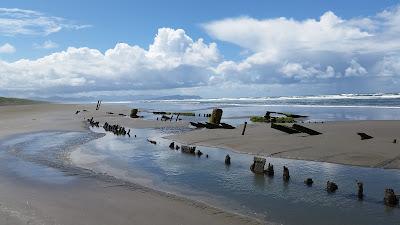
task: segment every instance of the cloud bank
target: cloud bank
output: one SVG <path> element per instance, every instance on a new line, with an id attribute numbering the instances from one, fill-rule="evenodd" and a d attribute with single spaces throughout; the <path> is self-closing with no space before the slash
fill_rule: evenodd
<path id="1" fill-rule="evenodd" d="M 146 50 L 138 46 L 133 46 L 123 43 L 119 43 L 113 48 L 108 50 L 103 53 L 96 49 L 71 47 L 64 51 L 55 53 L 35 60 L 22 59 L 11 63 L 0 60 L 0 89 L 4 91 L 17 92 L 27 91 L 40 93 L 44 92 L 67 93 L 81 91 L 102 91 L 142 89 L 165 89 L 183 87 L 201 86 L 208 84 L 208 77 L 213 68 L 221 59 L 215 43 L 205 44 L 202 39 L 194 41 L 180 29 L 160 28 L 152 44 Z"/>

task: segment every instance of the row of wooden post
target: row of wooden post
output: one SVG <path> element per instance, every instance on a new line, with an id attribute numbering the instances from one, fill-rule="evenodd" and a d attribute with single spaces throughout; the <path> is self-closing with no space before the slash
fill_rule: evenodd
<path id="1" fill-rule="evenodd" d="M 254 163 L 250 166 L 250 170 L 255 173 L 262 174 L 266 174 L 269 176 L 274 176 L 274 171 L 273 166 L 269 162 L 267 170 L 264 170 L 266 159 L 259 157 L 254 157 Z M 385 205 L 393 207 L 399 204 L 399 199 L 400 197 L 396 195 L 393 189 L 385 189 L 384 203 Z M 364 192 L 363 183 L 357 180 L 357 196 L 361 201 L 364 197 Z M 331 181 L 327 181 L 326 188 L 327 192 L 332 193 L 336 192 L 338 189 L 338 185 Z M 290 176 L 289 169 L 285 166 L 283 166 L 283 179 L 285 182 L 289 182 Z M 228 153 L 225 158 L 225 164 L 229 166 L 231 163 L 231 158 Z M 312 178 L 308 178 L 303 182 L 308 186 L 312 186 L 313 182 Z"/>

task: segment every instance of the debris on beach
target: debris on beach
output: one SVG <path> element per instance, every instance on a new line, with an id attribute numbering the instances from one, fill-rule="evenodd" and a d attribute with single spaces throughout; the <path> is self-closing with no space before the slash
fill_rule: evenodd
<path id="1" fill-rule="evenodd" d="M 188 146 L 182 145 L 181 147 L 181 151 L 182 153 L 195 154 L 196 147 L 194 146 Z"/>
<path id="2" fill-rule="evenodd" d="M 167 114 L 167 112 L 160 111 L 156 111 L 152 113 L 156 115 L 162 114 L 160 115 L 164 114 Z"/>
<path id="3" fill-rule="evenodd" d="M 285 181 L 289 181 L 290 177 L 289 173 L 289 169 L 285 166 L 283 166 L 283 180 Z"/>
<path id="4" fill-rule="evenodd" d="M 255 156 L 253 162 L 253 163 L 250 167 L 250 169 L 253 173 L 262 174 L 264 173 L 264 169 L 266 161 L 266 159 L 264 158 L 259 157 Z"/>
<path id="5" fill-rule="evenodd" d="M 235 127 L 229 124 L 223 123 L 215 124 L 207 122 L 203 123 L 199 122 L 190 122 L 191 125 L 197 128 L 201 128 L 214 129 L 235 129 Z"/>
<path id="6" fill-rule="evenodd" d="M 226 165 L 230 165 L 231 163 L 231 158 L 229 154 L 227 154 L 225 158 L 225 163 Z"/>
<path id="7" fill-rule="evenodd" d="M 327 192 L 331 193 L 335 192 L 338 188 L 338 185 L 336 183 L 329 181 L 327 181 L 327 186 L 326 188 Z"/>
<path id="8" fill-rule="evenodd" d="M 396 196 L 396 195 L 393 189 L 385 189 L 385 193 L 384 200 L 385 205 L 392 207 L 393 207 L 399 204 L 399 196 Z"/>
<path id="9" fill-rule="evenodd" d="M 319 132 L 314 130 L 298 124 L 293 124 L 292 127 L 293 128 L 303 133 L 305 133 L 311 135 L 318 135 L 323 134 Z"/>
<path id="10" fill-rule="evenodd" d="M 312 178 L 308 178 L 303 182 L 308 186 L 312 186 L 313 184 L 313 179 Z"/>
<path id="11" fill-rule="evenodd" d="M 172 117 L 169 117 L 165 115 L 162 115 L 161 120 L 162 121 L 164 121 L 162 120 L 167 121 L 172 119 Z"/>
<path id="12" fill-rule="evenodd" d="M 197 115 L 193 112 L 173 112 L 157 111 L 153 111 L 155 112 L 151 112 L 155 115 L 174 115 L 189 116 L 195 116 Z M 199 115 L 200 117 L 200 114 Z"/>
<path id="13" fill-rule="evenodd" d="M 286 126 L 282 124 L 271 123 L 271 128 L 276 129 L 283 132 L 290 134 L 292 134 L 301 133 L 301 132 L 295 129 L 288 126 Z"/>
<path id="14" fill-rule="evenodd" d="M 364 196 L 363 191 L 363 183 L 361 182 L 357 182 L 357 186 L 358 190 L 357 191 L 357 195 L 360 200 L 362 200 Z"/>
<path id="15" fill-rule="evenodd" d="M 247 122 L 244 122 L 243 131 L 242 129 L 242 134 L 240 135 L 244 135 L 245 133 L 246 128 L 247 126 Z"/>
<path id="16" fill-rule="evenodd" d="M 202 123 L 200 122 L 190 122 L 191 125 L 197 128 L 217 129 L 235 129 L 235 127 L 229 124 L 223 123 L 221 123 L 221 120 L 223 112 L 222 109 L 216 108 L 215 107 L 212 114 L 204 114 L 204 116 L 209 115 L 210 115 L 209 118 L 210 116 L 209 122 Z"/>
<path id="17" fill-rule="evenodd" d="M 293 123 L 296 121 L 295 119 L 305 118 L 309 116 L 298 115 L 296 114 L 277 112 L 269 111 L 268 110 L 264 116 L 254 116 L 250 117 L 250 120 L 253 122 L 258 122 L 277 123 Z M 274 116 L 270 115 L 272 114 L 277 114 Z M 279 115 L 281 116 L 276 116 Z"/>
<path id="18" fill-rule="evenodd" d="M 91 119 L 87 119 L 87 120 L 92 127 L 99 127 L 99 122 L 94 121 L 92 116 Z"/>
<path id="19" fill-rule="evenodd" d="M 222 116 L 223 112 L 223 110 L 218 108 L 214 108 L 212 112 L 210 119 L 209 117 L 209 122 L 213 124 L 219 124 L 221 121 Z"/>
<path id="20" fill-rule="evenodd" d="M 138 110 L 139 109 L 135 108 L 131 110 L 130 117 L 133 118 L 139 118 L 138 114 L 137 116 Z"/>
<path id="21" fill-rule="evenodd" d="M 268 163 L 268 166 L 266 171 L 265 169 L 265 174 L 270 177 L 273 177 L 274 175 L 274 168 L 272 164 Z"/>
<path id="22" fill-rule="evenodd" d="M 191 146 L 181 145 L 181 147 L 180 147 L 173 142 L 171 142 L 169 146 L 170 149 L 174 149 L 178 150 L 181 149 L 181 152 L 186 154 L 197 155 L 199 157 L 201 157 L 203 154 L 204 153 L 199 150 L 196 151 L 196 146 Z M 208 158 L 208 155 L 207 156 Z"/>
<path id="23" fill-rule="evenodd" d="M 112 125 L 107 123 L 109 122 L 105 122 L 103 126 L 102 126 L 105 131 L 110 132 L 111 132 L 116 135 L 127 135 L 130 137 L 130 130 L 129 128 L 127 132 L 126 129 L 126 128 L 122 126 L 116 125 Z M 89 121 L 90 126 L 95 127 L 100 127 L 99 122 L 98 120 L 97 122 L 93 120 L 93 116 L 91 119 L 87 119 L 88 123 Z M 136 138 L 136 135 L 135 136 Z"/>
<path id="24" fill-rule="evenodd" d="M 190 122 L 191 125 L 197 128 L 204 128 L 205 126 L 205 124 L 204 123 Z"/>
<path id="25" fill-rule="evenodd" d="M 311 135 L 318 135 L 322 134 L 322 133 L 312 129 L 306 127 L 298 124 L 292 124 L 292 126 L 291 127 L 285 124 L 271 123 L 271 128 L 276 129 L 289 134 L 305 133 Z"/>
<path id="26" fill-rule="evenodd" d="M 126 127 L 124 127 L 117 125 L 112 125 L 107 123 L 109 122 L 107 122 L 103 125 L 103 129 L 106 131 L 114 133 L 116 135 L 128 135 L 130 138 L 130 128 L 128 132 L 127 132 L 125 128 Z"/>
<path id="27" fill-rule="evenodd" d="M 373 137 L 365 133 L 356 133 L 361 137 L 361 141 L 362 140 L 372 139 Z"/>
<path id="28" fill-rule="evenodd" d="M 102 100 L 99 100 L 97 101 L 96 110 L 99 110 L 101 105 Z"/>
<path id="29" fill-rule="evenodd" d="M 149 139 L 146 140 L 152 144 L 156 145 L 158 143 L 156 141 Z"/>

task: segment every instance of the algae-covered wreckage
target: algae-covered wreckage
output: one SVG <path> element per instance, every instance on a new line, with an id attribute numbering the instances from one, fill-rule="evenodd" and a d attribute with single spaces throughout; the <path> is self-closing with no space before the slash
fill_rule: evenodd
<path id="1" fill-rule="evenodd" d="M 308 117 L 307 116 L 295 114 L 279 112 L 267 111 L 265 115 L 266 116 L 254 116 L 250 117 L 250 120 L 253 122 L 258 122 L 277 123 L 292 123 L 296 121 L 296 119 L 300 119 Z"/>
<path id="2" fill-rule="evenodd" d="M 209 122 L 202 123 L 200 122 L 190 122 L 191 125 L 197 128 L 217 129 L 235 129 L 235 127 L 231 125 L 226 123 L 222 123 L 221 120 L 223 112 L 223 110 L 218 108 L 214 108 L 211 115 L 209 118 Z"/>

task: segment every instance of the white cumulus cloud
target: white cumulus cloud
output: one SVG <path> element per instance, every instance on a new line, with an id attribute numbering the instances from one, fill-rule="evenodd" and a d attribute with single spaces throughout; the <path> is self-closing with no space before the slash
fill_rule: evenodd
<path id="1" fill-rule="evenodd" d="M 361 76 L 367 74 L 367 70 L 356 61 L 357 60 L 352 59 L 348 68 L 346 68 L 345 72 L 345 76 Z"/>
<path id="2" fill-rule="evenodd" d="M 374 68 L 378 75 L 382 77 L 400 77 L 400 54 L 396 54 L 398 55 L 392 55 L 384 57 L 382 60 L 377 63 L 375 68 Z"/>
<path id="3" fill-rule="evenodd" d="M 16 50 L 16 48 L 12 45 L 8 43 L 4 43 L 6 44 L 0 46 L 0 53 L 14 53 Z"/>
<path id="4" fill-rule="evenodd" d="M 371 16 L 344 19 L 329 10 L 316 19 L 312 18 L 301 20 L 282 17 L 278 18 L 258 19 L 244 16 L 213 21 L 203 24 L 205 31 L 211 36 L 219 40 L 231 43 L 240 46 L 251 54 L 240 61 L 225 60 L 216 67 L 216 74 L 212 76 L 212 81 L 232 81 L 246 83 L 262 83 L 269 84 L 273 83 L 318 82 L 322 83 L 329 79 L 335 79 L 335 83 L 346 83 L 346 79 L 358 77 L 360 79 L 366 74 L 373 83 L 373 77 L 386 76 L 392 76 L 398 71 L 397 66 L 400 50 L 400 6 L 395 6 Z"/>
<path id="5" fill-rule="evenodd" d="M 157 89 L 164 89 L 180 87 L 202 86 L 208 84 L 208 76 L 212 71 L 211 67 L 218 63 L 220 57 L 215 43 L 207 44 L 201 39 L 193 40 L 181 29 L 160 28 L 153 43 L 147 50 L 137 46 L 133 46 L 123 43 L 116 44 L 114 48 L 109 49 L 103 53 L 96 49 L 71 47 L 64 51 L 54 53 L 39 59 L 33 60 L 22 59 L 14 62 L 0 61 L 0 89 L 11 91 L 49 92 L 54 91 L 61 93 L 65 92 L 86 91 L 132 90 Z"/>
<path id="6" fill-rule="evenodd" d="M 335 71 L 333 67 L 331 66 L 327 66 L 325 70 L 322 70 L 313 66 L 304 67 L 302 64 L 296 63 L 287 63 L 278 70 L 286 76 L 290 78 L 302 79 L 321 78 L 331 78 L 335 76 Z"/>

